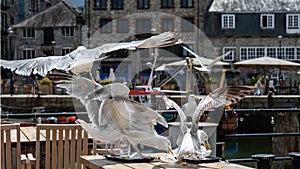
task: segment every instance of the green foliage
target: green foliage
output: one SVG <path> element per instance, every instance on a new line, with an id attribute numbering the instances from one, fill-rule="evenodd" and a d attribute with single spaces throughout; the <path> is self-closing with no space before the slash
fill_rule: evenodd
<path id="1" fill-rule="evenodd" d="M 39 81 L 39 85 L 51 85 L 52 83 L 52 82 L 48 77 L 44 77 L 43 79 Z"/>
<path id="2" fill-rule="evenodd" d="M 261 82 L 263 85 L 265 80 L 263 79 L 266 79 L 262 76 L 252 76 L 251 81 L 251 85 L 257 84 L 256 83 L 260 77 L 261 79 L 262 77 Z"/>
<path id="3" fill-rule="evenodd" d="M 105 79 L 99 81 L 100 84 L 103 85 L 110 84 L 111 82 L 107 76 Z"/>

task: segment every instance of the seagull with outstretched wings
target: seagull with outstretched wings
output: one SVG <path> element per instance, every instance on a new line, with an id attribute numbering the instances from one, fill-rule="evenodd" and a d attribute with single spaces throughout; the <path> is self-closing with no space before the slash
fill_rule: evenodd
<path id="1" fill-rule="evenodd" d="M 128 42 L 112 43 L 104 44 L 98 47 L 92 49 L 88 49 L 84 46 L 80 46 L 75 50 L 70 53 L 63 56 L 55 56 L 41 57 L 30 59 L 9 61 L 7 60 L 0 60 L 0 66 L 7 68 L 15 72 L 16 74 L 28 76 L 32 74 L 38 74 L 42 76 L 46 76 L 51 70 L 55 69 L 59 70 L 70 71 L 75 74 L 79 76 L 81 72 L 87 72 L 90 74 L 92 81 L 95 86 L 95 80 L 93 79 L 91 71 L 94 61 L 100 61 L 106 58 L 106 56 L 103 56 L 104 54 L 122 49 L 134 50 L 138 48 L 150 48 L 171 46 L 181 42 L 180 38 L 178 33 L 169 32 L 165 32 L 155 36 L 142 40 Z"/>

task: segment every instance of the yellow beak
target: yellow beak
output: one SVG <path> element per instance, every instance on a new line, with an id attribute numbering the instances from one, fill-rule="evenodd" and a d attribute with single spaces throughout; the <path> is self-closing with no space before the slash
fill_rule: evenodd
<path id="1" fill-rule="evenodd" d="M 173 154 L 171 155 L 175 156 L 174 152 L 170 149 L 168 149 L 167 153 L 169 154 Z"/>

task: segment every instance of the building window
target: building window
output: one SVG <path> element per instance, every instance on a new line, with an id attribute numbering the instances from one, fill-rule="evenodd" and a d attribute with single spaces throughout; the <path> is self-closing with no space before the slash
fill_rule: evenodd
<path id="1" fill-rule="evenodd" d="M 163 19 L 162 20 L 162 32 L 173 31 L 174 29 L 174 19 L 170 18 L 165 18 Z"/>
<path id="2" fill-rule="evenodd" d="M 28 3 L 29 7 L 29 10 L 33 11 L 37 11 L 36 10 L 37 3 L 36 0 L 30 0 L 29 5 Z"/>
<path id="3" fill-rule="evenodd" d="M 194 19 L 192 18 L 183 18 L 182 21 L 182 32 L 193 32 L 193 25 Z"/>
<path id="4" fill-rule="evenodd" d="M 128 33 L 129 31 L 129 23 L 128 19 L 121 19 L 117 20 L 117 32 L 120 33 Z"/>
<path id="5" fill-rule="evenodd" d="M 101 33 L 111 33 L 112 31 L 112 20 L 110 19 L 101 19 L 100 21 L 100 25 Z"/>
<path id="6" fill-rule="evenodd" d="M 185 57 L 193 57 L 193 55 L 189 52 L 183 48 L 182 52 L 182 56 Z M 194 49 L 193 44 L 187 44 L 184 46 L 193 51 L 195 51 L 193 49 L 193 47 Z"/>
<path id="7" fill-rule="evenodd" d="M 300 60 L 299 53 L 300 52 L 298 48 L 300 47 L 241 47 L 240 50 L 240 60 L 244 60 L 262 57 L 265 56 L 281 59 L 288 60 Z"/>
<path id="8" fill-rule="evenodd" d="M 62 55 L 65 55 L 73 51 L 73 48 L 71 47 L 66 47 L 62 48 L 62 52 L 61 50 Z"/>
<path id="9" fill-rule="evenodd" d="M 181 0 L 181 7 L 184 8 L 192 8 L 193 6 L 193 0 Z"/>
<path id="10" fill-rule="evenodd" d="M 162 8 L 173 8 L 173 0 L 162 0 L 161 3 Z"/>
<path id="11" fill-rule="evenodd" d="M 106 9 L 107 8 L 107 4 L 106 0 L 95 0 L 95 9 Z"/>
<path id="12" fill-rule="evenodd" d="M 221 22 L 222 28 L 235 28 L 235 15 L 233 14 L 223 14 L 222 16 L 222 20 Z"/>
<path id="13" fill-rule="evenodd" d="M 35 58 L 35 50 L 30 48 L 28 49 L 23 49 L 22 54 L 23 54 L 22 57 L 24 59 L 28 59 Z"/>
<path id="14" fill-rule="evenodd" d="M 63 27 L 62 30 L 62 35 L 65 37 L 73 37 L 74 35 L 74 28 L 72 27 Z"/>
<path id="15" fill-rule="evenodd" d="M 257 48 L 256 49 L 256 56 L 257 58 L 266 56 L 265 53 L 265 49 L 267 49 L 263 47 L 259 47 Z"/>
<path id="16" fill-rule="evenodd" d="M 234 47 L 224 47 L 223 50 L 223 54 L 225 54 L 230 51 L 231 51 L 230 54 L 229 54 L 222 59 L 225 61 L 234 61 Z"/>
<path id="17" fill-rule="evenodd" d="M 114 9 L 123 9 L 123 0 L 111 0 L 111 8 Z"/>
<path id="18" fill-rule="evenodd" d="M 139 33 L 150 33 L 151 31 L 151 24 L 150 19 L 137 19 L 136 22 L 136 32 Z"/>
<path id="19" fill-rule="evenodd" d="M 300 33 L 300 29 L 299 25 L 300 19 L 300 14 L 287 14 L 286 17 L 286 29 L 287 33 Z"/>
<path id="20" fill-rule="evenodd" d="M 140 9 L 149 9 L 149 0 L 137 0 L 137 8 Z"/>
<path id="21" fill-rule="evenodd" d="M 7 26 L 8 26 L 7 19 L 7 14 L 2 12 L 1 13 L 1 30 L 7 30 L 8 29 Z"/>
<path id="22" fill-rule="evenodd" d="M 266 56 L 276 58 L 277 54 L 276 56 L 276 48 L 272 47 L 267 47 L 266 51 L 267 49 L 266 53 L 267 51 Z"/>
<path id="23" fill-rule="evenodd" d="M 270 29 L 274 28 L 274 14 L 261 14 L 261 23 L 260 21 L 261 28 L 266 29 Z"/>
<path id="24" fill-rule="evenodd" d="M 296 52 L 295 48 L 291 47 L 286 47 L 285 50 L 285 59 L 288 60 L 295 60 L 296 58 L 295 50 Z"/>
<path id="25" fill-rule="evenodd" d="M 35 29 L 33 29 L 27 28 L 29 29 L 24 28 L 23 31 L 23 38 L 31 38 L 35 37 Z"/>

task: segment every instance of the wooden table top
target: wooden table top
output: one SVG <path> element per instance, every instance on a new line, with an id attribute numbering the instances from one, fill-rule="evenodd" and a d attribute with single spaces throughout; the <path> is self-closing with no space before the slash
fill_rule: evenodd
<path id="1" fill-rule="evenodd" d="M 250 167 L 248 167 L 236 164 L 231 163 L 227 163 L 223 161 L 216 162 L 210 163 L 192 164 L 186 163 L 179 164 L 175 163 L 166 163 L 156 159 L 149 163 L 124 163 L 110 160 L 106 160 L 104 156 L 98 155 L 87 155 L 85 156 L 81 156 L 80 159 L 80 163 L 87 167 L 95 169 L 156 169 L 154 168 L 161 169 L 187 168 L 191 168 L 198 169 L 196 168 L 219 169 L 253 169 Z M 158 156 L 157 154 L 156 157 Z"/>

